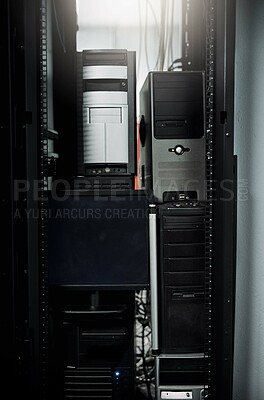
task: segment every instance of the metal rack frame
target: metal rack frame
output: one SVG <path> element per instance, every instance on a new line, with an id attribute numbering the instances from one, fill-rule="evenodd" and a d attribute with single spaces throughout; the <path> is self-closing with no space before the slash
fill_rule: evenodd
<path id="1" fill-rule="evenodd" d="M 4 177 L 5 189 L 2 199 L 3 233 L 6 237 L 4 253 L 9 261 L 4 269 L 3 293 L 9 304 L 4 334 L 7 339 L 7 347 L 16 349 L 12 355 L 3 354 L 4 359 L 12 371 L 13 381 L 24 382 L 24 389 L 40 396 L 44 400 L 47 396 L 48 352 L 48 292 L 46 258 L 46 227 L 45 212 L 47 207 L 46 196 L 48 177 L 47 100 L 47 0 L 30 0 L 20 2 L 19 9 L 15 0 L 4 0 L 1 4 L 1 15 L 8 15 L 1 28 L 3 42 L 4 54 L 8 61 L 8 68 L 3 66 L 4 92 L 9 104 L 0 127 L 6 132 L 3 139 L 7 157 L 3 158 L 2 169 L 6 170 L 6 164 L 10 168 Z M 235 24 L 235 0 L 202 0 L 206 10 L 206 63 L 205 68 L 207 80 L 207 133 L 206 142 L 207 164 L 207 229 L 206 240 L 207 262 L 207 277 L 206 286 L 208 314 L 207 336 L 205 345 L 206 355 L 210 369 L 209 396 L 212 400 L 232 400 L 235 274 L 236 212 L 236 158 L 234 154 L 234 76 Z M 13 190 L 8 188 L 9 184 L 13 187 L 14 179 L 40 180 L 40 202 L 36 202 L 31 190 L 15 204 Z M 14 206 L 23 209 L 22 203 L 42 214 L 39 220 L 24 220 L 20 224 L 5 217 L 14 215 Z M 14 145 L 19 135 L 17 128 L 27 132 L 19 151 L 21 157 L 17 158 L 17 149 Z M 20 82 L 9 72 L 15 66 L 20 72 Z M 15 107 L 18 102 L 22 113 L 15 115 Z M 14 37 L 18 40 L 15 44 L 15 53 L 12 41 Z M 19 237 L 23 237 L 23 247 L 19 241 Z M 182 0 L 189 3 L 196 0 Z M 41 389 L 39 394 L 39 381 Z"/>

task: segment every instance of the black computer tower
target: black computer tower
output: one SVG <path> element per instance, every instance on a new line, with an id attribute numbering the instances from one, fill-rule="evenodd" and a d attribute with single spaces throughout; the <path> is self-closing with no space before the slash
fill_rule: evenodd
<path id="1" fill-rule="evenodd" d="M 114 400 L 135 399 L 135 336 L 134 332 L 135 316 L 135 291 L 149 287 L 148 243 L 148 199 L 142 191 L 79 191 L 61 192 L 59 197 L 49 196 L 49 214 L 47 228 L 47 273 L 49 292 L 49 372 L 47 388 L 50 398 L 108 398 Z"/>
<path id="2" fill-rule="evenodd" d="M 160 71 L 158 72 L 149 72 L 140 92 L 140 111 L 141 117 L 140 135 L 141 147 L 139 168 L 142 186 L 153 192 L 153 201 L 159 203 L 181 199 L 205 200 L 205 121 L 205 78 L 203 72 L 168 72 Z"/>
<path id="3" fill-rule="evenodd" d="M 153 350 L 155 358 L 156 399 L 174 398 L 185 399 L 204 400 L 208 394 L 210 367 L 209 351 L 211 318 L 210 311 L 210 291 L 208 285 L 208 267 L 206 261 L 207 236 L 206 231 L 207 218 L 206 209 L 206 203 L 197 201 L 189 202 L 177 202 L 151 206 L 150 223 L 151 282 L 152 308 Z"/>
<path id="4" fill-rule="evenodd" d="M 159 220 L 159 265 L 160 283 L 159 287 L 160 295 L 160 349 L 163 354 L 204 353 L 206 316 L 205 309 L 205 209 L 204 204 L 195 202 L 193 203 L 169 203 L 159 206 L 158 210 Z"/>
<path id="5" fill-rule="evenodd" d="M 135 393 L 134 322 L 135 301 L 133 291 L 86 291 L 61 289 L 52 287 L 49 294 L 50 298 L 49 315 L 51 334 L 49 344 L 50 351 L 49 366 L 48 398 L 52 399 L 107 398 L 115 400 L 134 399 Z"/>
<path id="6" fill-rule="evenodd" d="M 200 400 L 204 400 L 208 398 L 208 393 L 209 375 L 207 367 L 208 361 L 203 355 L 184 357 L 172 355 L 167 355 L 165 356 L 161 355 L 156 357 L 156 400 L 169 399 L 176 399 L 183 400 L 187 399 Z"/>

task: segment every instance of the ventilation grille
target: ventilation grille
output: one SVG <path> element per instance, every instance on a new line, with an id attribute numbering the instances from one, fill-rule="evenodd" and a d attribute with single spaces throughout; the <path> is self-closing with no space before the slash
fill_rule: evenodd
<path id="1" fill-rule="evenodd" d="M 79 370 L 73 369 L 66 369 L 64 372 L 64 399 L 87 399 L 91 400 L 106 399 L 113 399 L 113 393 L 112 370 L 109 368 L 88 368 Z"/>
<path id="2" fill-rule="evenodd" d="M 133 179 L 129 178 L 124 178 L 117 180 L 113 178 L 114 179 L 88 179 L 78 180 L 74 182 L 74 189 L 76 190 L 99 191 L 110 191 L 112 190 L 117 191 L 121 191 L 132 190 L 133 188 Z"/>

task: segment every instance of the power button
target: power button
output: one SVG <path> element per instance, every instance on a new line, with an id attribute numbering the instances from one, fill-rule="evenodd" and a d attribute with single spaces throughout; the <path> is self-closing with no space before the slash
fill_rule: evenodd
<path id="1" fill-rule="evenodd" d="M 180 155 L 182 155 L 184 152 L 184 147 L 181 145 L 176 145 L 174 149 L 175 153 L 175 154 Z"/>

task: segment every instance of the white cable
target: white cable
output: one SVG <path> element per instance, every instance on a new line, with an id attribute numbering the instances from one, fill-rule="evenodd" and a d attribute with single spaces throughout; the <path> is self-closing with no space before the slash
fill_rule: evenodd
<path id="1" fill-rule="evenodd" d="M 144 33 L 144 37 L 145 53 L 147 68 L 149 70 L 150 70 L 148 54 L 147 34 L 148 32 L 148 2 L 146 2 L 145 11 L 145 16 Z"/>
<path id="2" fill-rule="evenodd" d="M 156 14 L 154 9 L 150 1 L 151 0 L 146 0 L 151 11 L 153 16 L 154 20 L 155 29 L 157 37 L 157 41 L 159 40 L 160 32 L 159 25 L 158 23 Z M 157 51 L 157 55 L 156 62 L 154 66 L 153 70 L 156 70 L 158 65 L 159 57 L 159 48 Z"/>
<path id="3" fill-rule="evenodd" d="M 175 10 L 174 5 L 174 0 L 172 0 L 171 9 L 171 19 L 170 24 L 171 22 L 170 31 L 170 41 L 169 45 L 170 53 L 170 57 L 171 59 L 169 65 L 173 62 L 174 59 L 173 54 L 173 39 L 174 21 L 174 14 Z"/>
<path id="4" fill-rule="evenodd" d="M 140 66 L 141 61 L 142 45 L 142 16 L 141 9 L 140 0 L 138 0 L 138 4 L 139 18 L 139 47 L 138 56 L 137 73 L 137 77 L 139 76 Z"/>
<path id="5" fill-rule="evenodd" d="M 63 31 L 61 35 L 61 33 L 58 19 L 56 6 L 55 4 L 55 0 L 53 0 L 53 6 L 54 14 L 56 25 L 57 30 L 61 45 L 62 45 L 63 51 L 65 54 L 66 52 L 65 40 L 64 33 L 64 19 L 63 22 Z"/>

